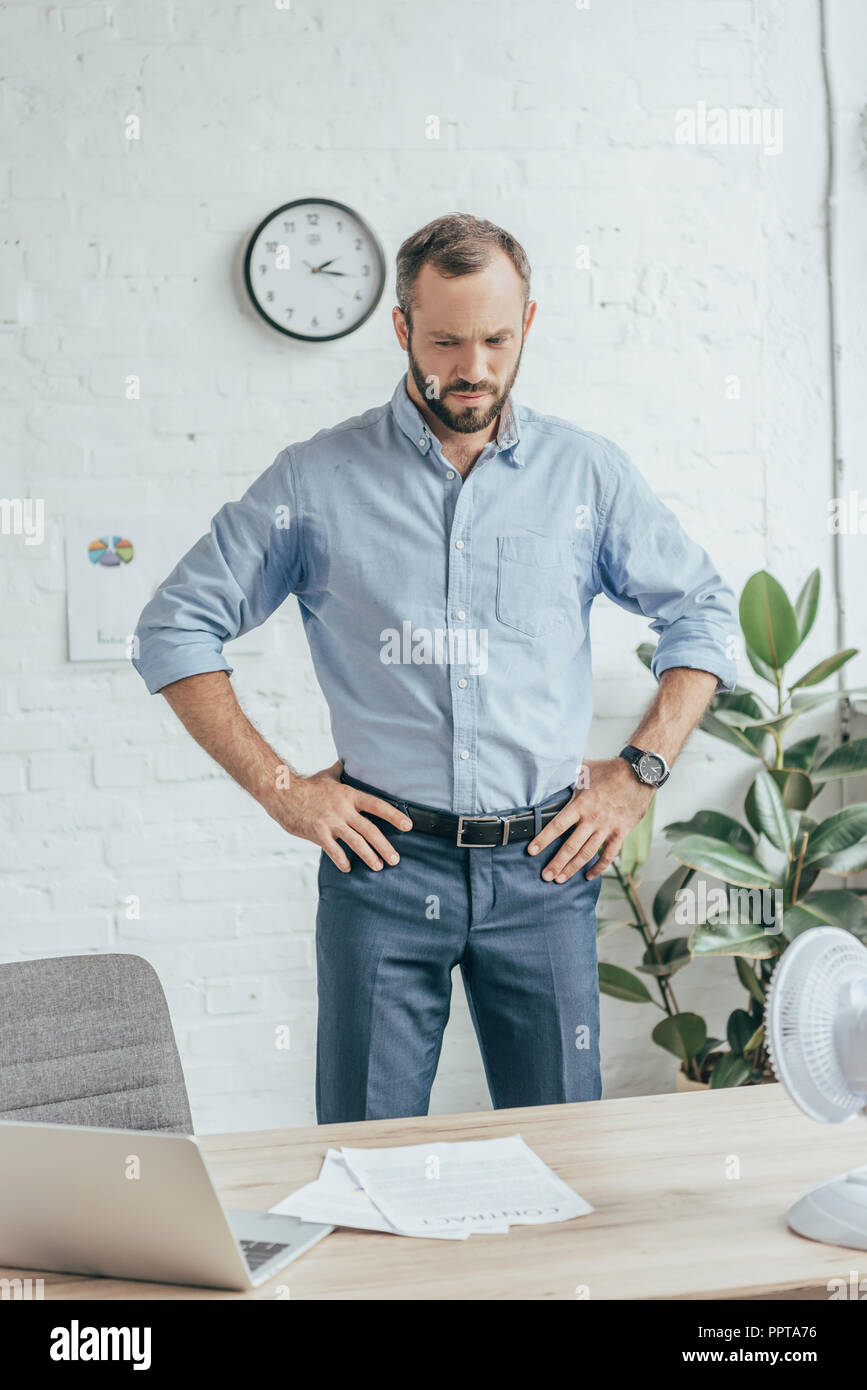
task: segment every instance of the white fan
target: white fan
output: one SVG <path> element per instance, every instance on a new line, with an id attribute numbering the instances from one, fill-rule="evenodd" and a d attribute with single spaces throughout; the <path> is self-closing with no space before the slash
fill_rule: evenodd
<path id="1" fill-rule="evenodd" d="M 799 1107 L 815 1121 L 844 1124 L 860 1115 L 867 1118 L 867 949 L 851 934 L 837 927 L 821 926 L 800 933 L 783 954 L 772 977 L 765 1008 L 766 1043 L 774 1073 Z M 867 1165 L 815 1186 L 797 1201 L 788 1212 L 788 1225 L 800 1235 L 831 1244 L 867 1250 Z"/>

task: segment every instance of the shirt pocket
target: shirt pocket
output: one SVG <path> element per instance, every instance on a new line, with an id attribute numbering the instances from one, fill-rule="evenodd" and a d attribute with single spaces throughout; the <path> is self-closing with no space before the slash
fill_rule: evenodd
<path id="1" fill-rule="evenodd" d="M 556 629 L 570 618 L 576 619 L 579 603 L 574 566 L 574 542 L 569 538 L 523 534 L 497 537 L 498 561 L 496 615 L 501 623 L 531 637 L 540 637 Z"/>

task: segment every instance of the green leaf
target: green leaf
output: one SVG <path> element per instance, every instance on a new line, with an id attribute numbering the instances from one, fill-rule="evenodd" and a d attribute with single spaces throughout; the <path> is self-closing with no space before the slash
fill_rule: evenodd
<path id="1" fill-rule="evenodd" d="M 677 937 L 657 941 L 645 950 L 641 965 L 637 967 L 640 973 L 651 975 L 658 978 L 667 978 L 690 963 L 691 959 L 687 937 Z"/>
<path id="2" fill-rule="evenodd" d="M 600 917 L 597 913 L 597 941 L 602 939 L 627 926 L 631 926 L 635 925 L 631 919 L 620 919 Z"/>
<path id="3" fill-rule="evenodd" d="M 641 643 L 636 649 L 636 653 L 643 664 L 649 669 L 651 668 L 651 663 L 656 650 L 656 645 L 652 643 Z"/>
<path id="4" fill-rule="evenodd" d="M 624 875 L 633 875 L 636 868 L 644 864 L 650 852 L 653 830 L 653 819 L 655 800 L 651 802 L 645 814 L 626 836 L 617 855 L 617 860 Z"/>
<path id="5" fill-rule="evenodd" d="M 749 1014 L 744 1009 L 736 1009 L 730 1014 L 727 1025 L 727 1040 L 732 1053 L 739 1056 L 743 1055 L 746 1043 L 750 1038 L 754 1030 L 754 1026 Z"/>
<path id="6" fill-rule="evenodd" d="M 841 651 L 825 659 L 809 670 L 794 683 L 789 689 L 792 690 L 821 683 L 848 662 L 858 653 L 858 649 L 850 648 Z"/>
<path id="7" fill-rule="evenodd" d="M 765 998 L 765 991 L 754 970 L 741 955 L 735 958 L 735 966 L 740 981 L 758 1003 L 764 1004 Z"/>
<path id="8" fill-rule="evenodd" d="M 839 746 L 816 769 L 814 775 L 816 781 L 824 781 L 837 778 L 859 775 L 867 770 L 867 738 L 853 739 Z"/>
<path id="9" fill-rule="evenodd" d="M 797 769 L 774 767 L 769 771 L 761 771 L 749 791 L 743 804 L 750 826 L 759 833 L 759 842 L 753 850 L 759 863 L 779 878 L 785 873 L 785 863 L 777 857 L 783 852 L 787 860 L 801 819 L 800 814 L 813 800 L 813 784 L 807 774 Z M 763 853 L 763 840 L 770 851 Z M 771 784 L 775 789 L 776 799 L 770 790 Z"/>
<path id="10" fill-rule="evenodd" d="M 710 713 L 706 713 L 701 721 L 700 728 L 705 732 L 726 742 L 753 757 L 762 760 L 762 753 L 748 738 L 737 729 L 729 727 L 717 719 Z"/>
<path id="11" fill-rule="evenodd" d="M 752 856 L 745 854 L 731 845 L 703 835 L 690 835 L 673 843 L 670 853 L 682 863 L 718 877 L 731 884 L 746 887 L 758 887 L 773 886 L 776 880 Z"/>
<path id="12" fill-rule="evenodd" d="M 753 719 L 759 720 L 765 717 L 764 710 L 771 709 L 767 704 L 763 707 L 757 696 L 751 691 L 741 688 L 732 692 L 723 692 L 718 695 L 714 707 L 714 713 L 718 716 L 722 711 L 729 712 L 734 711 Z M 724 722 L 737 725 L 737 720 L 726 719 Z"/>
<path id="13" fill-rule="evenodd" d="M 694 1058 L 707 1041 L 705 1020 L 694 1013 L 679 1013 L 661 1020 L 654 1028 L 651 1035 L 654 1042 L 679 1058 L 685 1066 Z"/>
<path id="14" fill-rule="evenodd" d="M 613 872 L 609 871 L 602 874 L 600 895 L 597 901 L 597 940 L 625 926 L 630 926 L 637 930 L 641 931 L 641 924 L 636 921 L 634 911 L 619 880 Z"/>
<path id="15" fill-rule="evenodd" d="M 775 730 L 779 733 L 783 732 L 804 712 L 806 707 L 801 707 L 771 716 L 763 715 L 757 718 L 732 710 L 719 710 L 715 717 L 720 723 L 745 732 L 758 732 Z"/>
<path id="16" fill-rule="evenodd" d="M 820 573 L 818 569 L 814 569 L 808 577 L 795 603 L 795 610 L 799 632 L 799 645 L 803 643 L 812 628 L 818 611 L 821 583 Z"/>
<path id="17" fill-rule="evenodd" d="M 824 820 L 809 837 L 804 864 L 810 864 L 848 849 L 857 844 L 867 835 L 867 803 L 854 803 Z"/>
<path id="18" fill-rule="evenodd" d="M 745 811 L 748 819 L 755 830 L 765 835 L 776 848 L 787 853 L 791 846 L 791 831 L 782 795 L 777 783 L 767 770 L 758 773 L 746 798 Z"/>
<path id="19" fill-rule="evenodd" d="M 747 1055 L 760 1047 L 764 1041 L 765 1032 L 764 1023 L 761 1023 L 752 1035 L 744 1045 L 743 1050 L 743 1055 Z"/>
<path id="20" fill-rule="evenodd" d="M 765 662 L 747 645 L 746 648 L 746 655 L 755 673 L 768 682 L 776 686 L 776 677 L 773 668 Z"/>
<path id="21" fill-rule="evenodd" d="M 621 967 L 605 962 L 598 962 L 599 989 L 602 993 L 626 1002 L 642 1003 L 651 1002 L 651 996 L 643 981 Z"/>
<path id="22" fill-rule="evenodd" d="M 863 926 L 865 915 L 864 905 L 858 893 L 845 889 L 817 890 L 803 898 L 795 905 L 783 910 L 783 931 L 787 940 L 791 941 L 803 931 L 818 925 L 831 925 L 855 932 Z"/>
<path id="23" fill-rule="evenodd" d="M 827 703 L 847 699 L 852 700 L 864 698 L 867 694 L 867 690 L 863 689 L 849 690 L 832 689 L 821 692 L 813 692 L 802 690 L 793 691 L 791 695 L 792 708 L 796 710 L 799 714 Z"/>
<path id="24" fill-rule="evenodd" d="M 708 1037 L 695 1054 L 695 1060 L 701 1068 L 709 1052 L 718 1047 L 722 1040 L 714 1037 Z"/>
<path id="25" fill-rule="evenodd" d="M 602 874 L 600 893 L 597 903 L 597 911 L 604 907 L 609 906 L 618 911 L 623 907 L 624 902 L 628 901 L 623 885 L 612 870 L 607 870 Z"/>
<path id="26" fill-rule="evenodd" d="M 775 886 L 783 887 L 791 861 L 788 852 L 777 849 L 763 833 L 758 838 L 756 845 L 754 858 L 771 877 Z"/>
<path id="27" fill-rule="evenodd" d="M 658 890 L 653 900 L 652 913 L 655 924 L 660 927 L 668 916 L 674 905 L 678 893 L 692 878 L 694 871 L 686 866 L 679 866 L 663 883 Z"/>
<path id="28" fill-rule="evenodd" d="M 805 896 L 809 892 L 820 875 L 821 871 L 818 867 L 810 866 L 802 869 L 798 878 L 798 897 Z M 798 874 L 798 868 L 796 860 L 792 860 L 787 881 L 784 901 L 792 905 L 792 897 L 795 887 L 795 880 Z M 801 845 L 799 840 L 797 846 Z"/>
<path id="29" fill-rule="evenodd" d="M 824 872 L 842 876 L 848 876 L 859 873 L 867 867 L 867 841 L 863 841 L 839 852 L 829 854 L 815 861 L 814 866 Z"/>
<path id="30" fill-rule="evenodd" d="M 739 921 L 730 923 L 703 923 L 696 927 L 689 938 L 690 951 L 694 957 L 741 956 L 768 959 L 778 954 L 774 936 L 770 935 L 760 923 Z"/>
<path id="31" fill-rule="evenodd" d="M 815 794 L 815 790 L 811 777 L 797 768 L 771 769 L 769 774 L 775 782 L 780 791 L 783 803 L 787 810 L 796 811 L 804 811 L 810 804 Z"/>
<path id="32" fill-rule="evenodd" d="M 716 721 L 734 729 L 765 728 L 774 726 L 780 721 L 792 718 L 790 712 L 785 712 L 781 714 L 769 714 L 760 710 L 754 715 L 745 710 L 734 708 L 721 707 L 715 711 L 714 717 Z"/>
<path id="33" fill-rule="evenodd" d="M 812 764 L 821 740 L 821 735 L 815 735 L 797 741 L 784 750 L 784 768 L 800 769 L 806 772 L 810 772 Z"/>
<path id="34" fill-rule="evenodd" d="M 742 593 L 739 607 L 740 619 L 746 642 L 762 661 L 778 670 L 782 669 L 800 644 L 801 638 L 798 619 L 785 591 L 776 579 L 766 571 L 759 571 L 748 580 Z"/>
<path id="35" fill-rule="evenodd" d="M 743 1057 L 730 1054 L 724 1054 L 717 1061 L 711 1074 L 710 1087 L 714 1089 L 739 1086 L 746 1083 L 751 1078 L 752 1068 Z"/>
<path id="36" fill-rule="evenodd" d="M 673 822 L 664 827 L 664 833 L 668 839 L 677 839 L 686 835 L 699 834 L 728 843 L 747 854 L 751 854 L 754 848 L 753 838 L 740 822 L 723 813 L 714 811 L 698 811 L 688 822 Z"/>

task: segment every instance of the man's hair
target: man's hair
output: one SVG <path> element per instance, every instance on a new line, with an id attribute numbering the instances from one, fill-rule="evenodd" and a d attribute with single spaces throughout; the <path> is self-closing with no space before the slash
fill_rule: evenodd
<path id="1" fill-rule="evenodd" d="M 468 213 L 453 213 L 435 219 L 406 239 L 399 248 L 396 260 L 396 298 L 408 324 L 411 328 L 412 291 L 422 265 L 431 264 L 441 275 L 455 277 L 480 271 L 488 264 L 493 250 L 498 248 L 509 256 L 524 284 L 524 308 L 530 297 L 530 263 L 524 250 L 517 240 L 503 229 L 488 221 L 478 219 Z"/>

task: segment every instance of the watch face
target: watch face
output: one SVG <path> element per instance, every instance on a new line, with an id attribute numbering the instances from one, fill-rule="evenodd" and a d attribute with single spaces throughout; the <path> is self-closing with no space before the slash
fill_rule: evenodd
<path id="1" fill-rule="evenodd" d="M 346 206 L 326 199 L 308 198 L 289 203 L 269 214 L 252 235 L 245 259 L 245 282 L 254 306 L 267 322 L 284 334 L 307 341 L 325 341 L 344 336 L 360 326 L 371 315 L 381 297 L 385 281 L 385 261 L 377 237 L 358 215 Z"/>
<path id="2" fill-rule="evenodd" d="M 638 763 L 638 770 L 642 780 L 651 785 L 657 785 L 665 775 L 665 766 L 663 760 L 658 756 L 651 753 L 644 753 Z"/>

